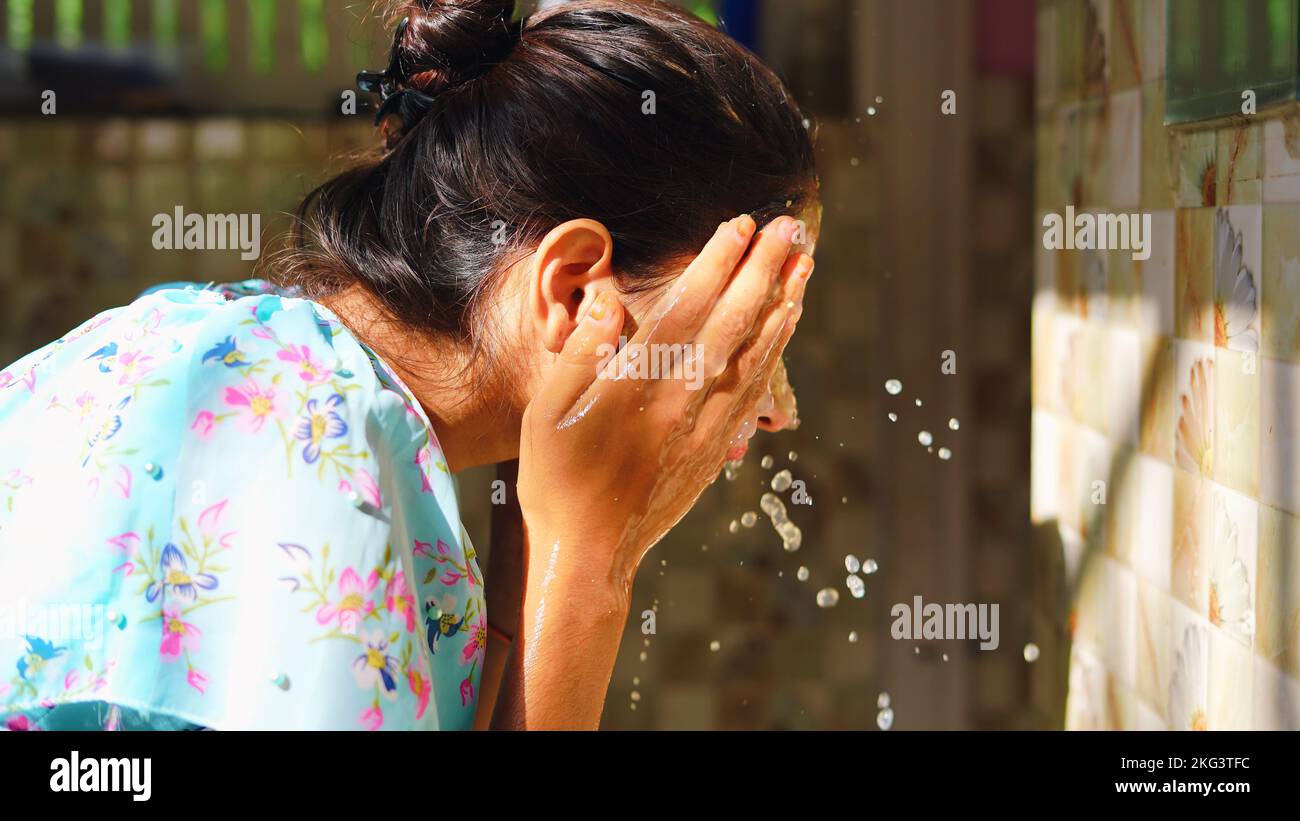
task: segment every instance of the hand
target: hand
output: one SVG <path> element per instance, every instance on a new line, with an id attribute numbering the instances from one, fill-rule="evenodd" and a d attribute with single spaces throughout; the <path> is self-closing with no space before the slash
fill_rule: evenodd
<path id="1" fill-rule="evenodd" d="M 722 225 L 697 258 L 658 301 L 626 347 L 611 358 L 607 357 L 624 326 L 624 309 L 612 292 L 601 295 L 570 336 L 552 372 L 524 414 L 518 490 L 530 547 L 530 588 L 536 576 L 555 575 L 555 561 L 578 567 L 585 580 L 628 587 L 643 556 L 691 508 L 704 489 L 716 479 L 732 441 L 763 398 L 800 315 L 805 285 L 813 267 L 811 257 L 791 253 L 796 221 L 779 217 L 754 237 L 754 220 L 745 215 Z M 703 379 L 636 378 L 636 356 L 659 356 L 659 345 L 679 345 L 703 367 Z"/>

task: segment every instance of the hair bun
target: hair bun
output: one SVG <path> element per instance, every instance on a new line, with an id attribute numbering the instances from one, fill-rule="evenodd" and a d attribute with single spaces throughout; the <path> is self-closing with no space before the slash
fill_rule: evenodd
<path id="1" fill-rule="evenodd" d="M 512 21 L 515 5 L 514 0 L 412 0 L 398 5 L 398 16 L 407 18 L 409 22 L 398 48 L 398 55 L 407 86 L 431 93 L 475 77 L 508 56 L 519 39 L 521 27 Z"/>

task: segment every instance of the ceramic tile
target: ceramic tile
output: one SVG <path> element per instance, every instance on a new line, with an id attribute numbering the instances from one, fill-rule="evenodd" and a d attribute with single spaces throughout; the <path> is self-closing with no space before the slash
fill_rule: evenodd
<path id="1" fill-rule="evenodd" d="M 1260 504 L 1258 527 L 1257 594 L 1255 610 L 1256 628 L 1255 646 L 1257 654 L 1296 678 L 1300 678 L 1300 518 L 1265 504 Z"/>
<path id="2" fill-rule="evenodd" d="M 1259 462 L 1261 382 L 1258 357 L 1252 353 L 1241 353 L 1220 348 L 1216 350 L 1214 373 L 1213 476 L 1220 483 L 1254 497 L 1259 493 Z"/>
<path id="3" fill-rule="evenodd" d="M 1212 343 L 1214 339 L 1214 282 L 1215 210 L 1210 208 L 1186 208 L 1177 210 L 1175 221 L 1175 291 L 1174 312 L 1176 335 L 1182 338 Z"/>
<path id="4" fill-rule="evenodd" d="M 1261 334 L 1260 351 L 1263 355 L 1293 361 L 1300 360 L 1300 205 L 1273 205 L 1262 209 L 1262 286 L 1259 290 L 1268 297 L 1261 300 Z"/>

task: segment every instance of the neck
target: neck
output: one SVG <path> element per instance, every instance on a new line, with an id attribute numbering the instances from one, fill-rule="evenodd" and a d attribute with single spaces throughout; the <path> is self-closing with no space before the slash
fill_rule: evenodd
<path id="1" fill-rule="evenodd" d="M 470 468 L 517 458 L 522 415 L 499 376 L 486 378 L 471 367 L 465 351 L 453 342 L 416 333 L 389 317 L 370 293 L 357 285 L 320 299 L 360 340 L 387 363 L 409 388 L 431 422 L 449 469 L 455 474 Z"/>

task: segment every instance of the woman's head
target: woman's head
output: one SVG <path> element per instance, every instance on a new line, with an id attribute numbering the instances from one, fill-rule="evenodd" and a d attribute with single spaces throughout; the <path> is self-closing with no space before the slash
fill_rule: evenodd
<path id="1" fill-rule="evenodd" d="M 319 187 L 304 203 L 285 275 L 312 297 L 360 284 L 387 314 L 413 331 L 451 339 L 490 359 L 515 344 L 518 324 L 537 327 L 536 339 L 548 350 L 555 349 L 602 287 L 628 294 L 647 291 L 679 272 L 725 219 L 750 212 L 760 225 L 779 214 L 803 215 L 816 201 L 812 138 L 800 112 L 776 76 L 738 43 L 674 5 L 634 0 L 584 0 L 561 4 L 517 22 L 509 0 L 416 0 L 395 5 L 393 20 L 407 19 L 394 43 L 395 91 L 412 91 L 386 108 L 380 155 Z M 521 260 L 534 259 L 516 290 L 520 304 L 503 309 L 499 298 Z"/>

